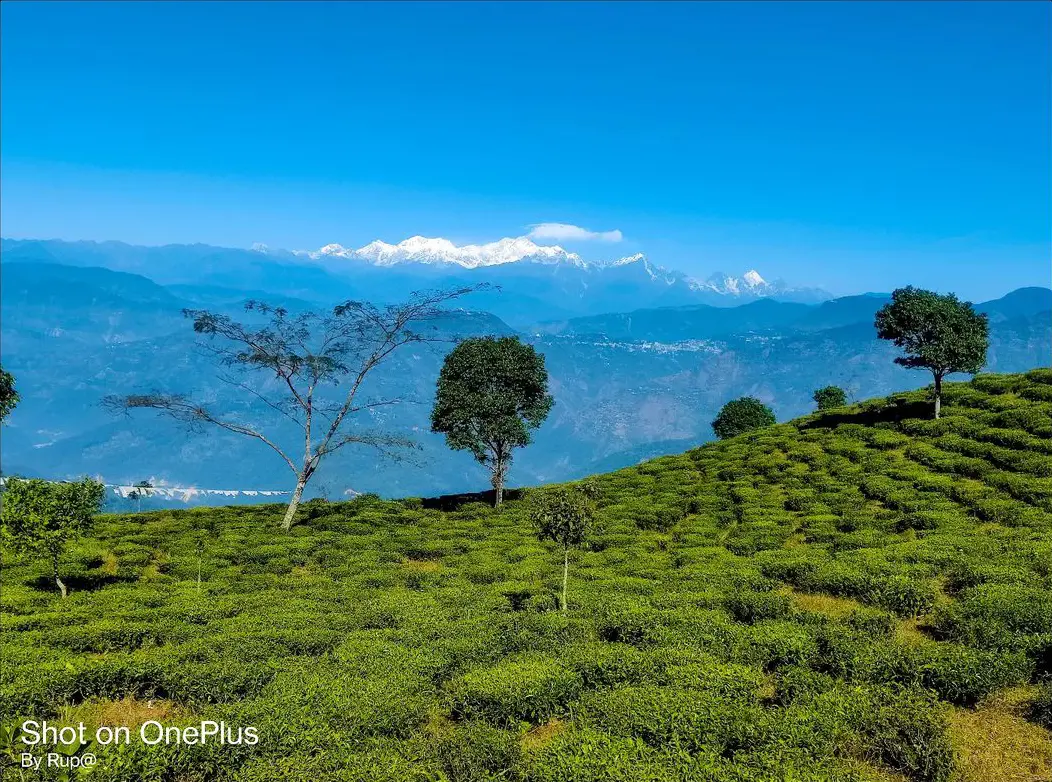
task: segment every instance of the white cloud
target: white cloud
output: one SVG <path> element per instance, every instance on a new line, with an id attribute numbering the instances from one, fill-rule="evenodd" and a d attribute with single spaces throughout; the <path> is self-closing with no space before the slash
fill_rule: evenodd
<path id="1" fill-rule="evenodd" d="M 556 223 L 543 223 L 530 226 L 533 230 L 527 235 L 530 239 L 544 241 L 589 241 L 620 242 L 623 238 L 622 232 L 618 230 L 599 232 L 591 231 L 575 225 Z"/>

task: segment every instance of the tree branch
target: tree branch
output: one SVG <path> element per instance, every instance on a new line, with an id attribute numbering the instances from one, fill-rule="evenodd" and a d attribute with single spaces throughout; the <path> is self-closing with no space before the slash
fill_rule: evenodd
<path id="1" fill-rule="evenodd" d="M 239 382 L 227 376 L 221 375 L 217 375 L 218 379 L 233 386 L 243 389 L 292 421 L 302 429 L 304 424 L 278 403 L 272 401 L 245 383 Z"/>
<path id="2" fill-rule="evenodd" d="M 278 454 L 295 474 L 299 472 L 293 462 L 277 445 L 264 435 L 246 426 L 218 418 L 204 407 L 187 400 L 184 395 L 152 393 L 148 394 L 121 396 L 111 395 L 104 397 L 101 403 L 104 408 L 127 414 L 132 409 L 153 409 L 181 421 L 191 424 L 208 423 L 235 433 L 255 438 L 266 444 Z"/>

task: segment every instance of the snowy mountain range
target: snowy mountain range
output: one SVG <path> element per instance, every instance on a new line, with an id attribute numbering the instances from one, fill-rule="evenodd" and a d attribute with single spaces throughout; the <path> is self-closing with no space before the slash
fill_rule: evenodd
<path id="1" fill-rule="evenodd" d="M 380 267 L 421 264 L 438 267 L 447 266 L 474 270 L 519 262 L 548 265 L 565 265 L 598 272 L 637 265 L 651 280 L 669 285 L 685 285 L 689 290 L 735 297 L 753 298 L 790 295 L 798 291 L 779 281 L 769 283 L 755 270 L 747 270 L 740 278 L 717 272 L 704 279 L 695 278 L 652 263 L 645 254 L 639 253 L 609 261 L 586 261 L 579 255 L 556 245 L 539 245 L 527 237 L 505 238 L 487 244 L 458 246 L 448 239 L 414 236 L 395 245 L 378 239 L 358 249 L 350 249 L 336 243 L 326 245 L 316 251 L 300 250 L 279 253 L 324 264 L 335 260 L 365 263 Z M 275 254 L 265 245 L 257 243 L 251 249 L 269 255 Z M 819 300 L 830 297 L 816 289 L 810 299 Z"/>
<path id="2" fill-rule="evenodd" d="M 816 303 L 832 298 L 826 291 L 766 281 L 755 269 L 733 276 L 720 272 L 701 279 L 658 265 L 643 253 L 613 259 L 589 260 L 556 244 L 538 244 L 528 237 L 507 238 L 485 244 L 458 245 L 447 239 L 416 236 L 396 244 L 378 240 L 354 249 L 331 243 L 315 251 L 274 249 L 258 243 L 249 249 L 224 248 L 201 244 L 146 247 L 115 242 L 68 242 L 56 240 L 0 240 L 4 264 L 26 262 L 100 268 L 142 275 L 162 285 L 177 285 L 181 294 L 208 303 L 237 299 L 241 292 L 250 290 L 257 299 L 293 298 L 324 306 L 347 298 L 377 302 L 400 301 L 416 290 L 488 284 L 488 288 L 472 295 L 471 308 L 488 311 L 516 328 L 527 329 L 544 322 L 648 308 L 702 304 L 729 308 L 764 298 L 797 303 Z"/>

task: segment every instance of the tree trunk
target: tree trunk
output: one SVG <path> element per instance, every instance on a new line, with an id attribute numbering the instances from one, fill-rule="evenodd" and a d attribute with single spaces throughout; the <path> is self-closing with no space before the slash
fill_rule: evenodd
<path id="1" fill-rule="evenodd" d="M 507 469 L 507 459 L 501 448 L 498 448 L 494 455 L 491 483 L 495 493 L 494 502 L 494 508 L 498 507 L 502 504 L 503 498 L 504 479 Z"/>
<path id="2" fill-rule="evenodd" d="M 942 375 L 937 373 L 934 377 L 935 383 L 935 405 L 934 410 L 935 414 L 934 416 L 937 421 L 940 417 L 941 407 Z"/>
<path id="3" fill-rule="evenodd" d="M 290 531 L 298 505 L 301 499 L 306 482 L 306 478 L 301 476 L 298 480 L 294 493 L 283 520 L 281 528 L 285 531 Z"/>
<path id="4" fill-rule="evenodd" d="M 199 594 L 201 590 L 201 586 L 202 564 L 201 557 L 199 556 L 198 570 L 197 577 L 197 591 Z"/>
<path id="5" fill-rule="evenodd" d="M 56 584 L 59 589 L 62 598 L 65 599 L 68 595 L 68 591 L 66 586 L 59 576 L 58 571 L 58 554 L 54 553 L 52 562 L 53 566 L 53 577 Z"/>
<path id="6" fill-rule="evenodd" d="M 561 599 L 561 610 L 566 613 L 567 607 L 567 594 L 568 572 L 568 548 L 564 548 L 564 564 L 563 581 Z"/>

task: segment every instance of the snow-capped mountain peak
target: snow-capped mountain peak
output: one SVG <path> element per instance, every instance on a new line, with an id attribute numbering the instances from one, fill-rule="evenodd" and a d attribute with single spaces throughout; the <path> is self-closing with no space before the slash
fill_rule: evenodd
<path id="1" fill-rule="evenodd" d="M 364 256 L 373 257 L 379 257 L 395 252 L 396 246 L 379 240 L 375 240 L 360 248 L 357 252 Z"/>
<path id="2" fill-rule="evenodd" d="M 636 254 L 618 259 L 610 263 L 609 266 L 612 267 L 624 266 L 642 261 L 646 262 L 646 256 L 642 253 L 636 253 Z"/>
<path id="3" fill-rule="evenodd" d="M 683 275 L 652 263 L 643 252 L 618 259 L 613 262 L 594 264 L 596 269 L 609 269 L 639 265 L 652 280 L 661 281 L 668 285 L 673 285 L 682 279 Z"/>
<path id="4" fill-rule="evenodd" d="M 721 271 L 714 273 L 704 280 L 696 278 L 689 278 L 688 283 L 693 290 L 707 291 L 736 296 L 740 296 L 746 294 L 764 296 L 779 292 L 783 286 L 769 283 L 755 270 L 749 270 L 739 278 L 728 275 Z"/>
<path id="5" fill-rule="evenodd" d="M 743 276 L 743 282 L 750 287 L 762 286 L 767 284 L 765 280 L 754 270 L 748 270 Z"/>
<path id="6" fill-rule="evenodd" d="M 349 257 L 353 254 L 354 251 L 348 249 L 337 243 L 331 243 L 321 248 L 318 252 L 318 256 L 326 256 Z"/>

